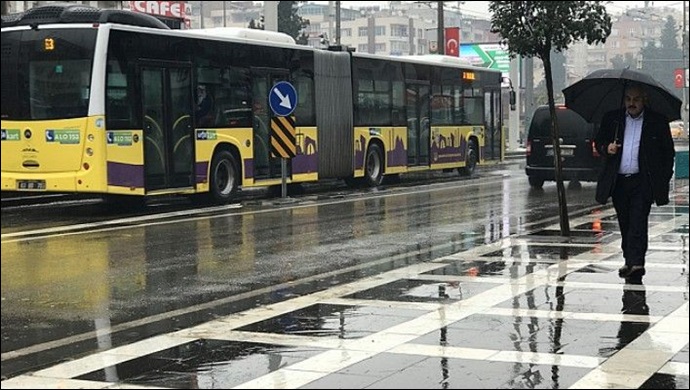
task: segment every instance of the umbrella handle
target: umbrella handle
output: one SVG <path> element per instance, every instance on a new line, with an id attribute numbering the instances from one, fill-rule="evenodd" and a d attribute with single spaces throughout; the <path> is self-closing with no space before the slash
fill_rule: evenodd
<path id="1" fill-rule="evenodd" d="M 618 121 L 614 121 L 614 126 L 615 130 L 614 135 L 614 140 L 613 140 L 617 145 L 619 142 L 619 137 L 618 135 L 620 126 L 620 122 Z"/>

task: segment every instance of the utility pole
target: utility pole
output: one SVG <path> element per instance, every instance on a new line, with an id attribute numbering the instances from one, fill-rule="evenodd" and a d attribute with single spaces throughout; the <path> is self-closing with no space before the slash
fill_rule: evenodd
<path id="1" fill-rule="evenodd" d="M 335 4 L 335 38 L 335 45 L 340 46 L 341 42 L 341 31 L 340 33 L 341 27 L 341 1 L 336 1 Z"/>
<path id="2" fill-rule="evenodd" d="M 535 110 L 534 92 L 533 57 L 524 58 L 523 65 L 524 65 L 523 72 L 524 72 L 525 100 L 524 105 L 525 109 L 523 133 L 519 131 L 519 136 L 523 146 L 525 145 L 526 139 L 526 134 L 524 134 L 528 129 Z"/>
<path id="3" fill-rule="evenodd" d="M 279 1 L 264 1 L 264 31 L 278 31 L 278 5 Z"/>
<path id="4" fill-rule="evenodd" d="M 516 95 L 515 103 L 516 109 L 509 111 L 509 118 L 508 151 L 517 151 L 519 146 L 518 141 L 520 130 L 520 115 L 522 106 L 521 105 L 521 91 L 522 87 L 520 74 L 521 70 L 520 64 L 521 62 L 519 56 L 510 60 L 510 69 L 509 73 L 511 81 L 515 89 Z"/>
<path id="5" fill-rule="evenodd" d="M 438 21 L 437 26 L 438 24 L 437 37 L 437 53 L 442 55 L 445 54 L 445 47 L 444 14 L 444 1 L 437 1 L 437 13 L 438 11 L 437 17 Z"/>
<path id="6" fill-rule="evenodd" d="M 688 128 L 688 117 L 690 117 L 690 112 L 688 112 L 688 105 L 690 105 L 690 99 L 688 95 L 688 50 L 690 50 L 688 47 L 688 2 L 683 0 L 683 62 L 685 69 L 685 77 L 682 78 L 685 80 L 685 84 L 683 87 L 683 107 L 681 114 L 685 114 L 684 124 L 685 134 L 690 136 L 690 128 Z"/>
<path id="7" fill-rule="evenodd" d="M 204 19 L 204 1 L 199 1 L 200 9 L 200 28 L 202 28 L 202 30 L 205 26 Z"/>
<path id="8" fill-rule="evenodd" d="M 327 36 L 330 41 L 334 36 L 334 27 L 333 29 L 334 21 L 334 13 L 335 15 L 334 8 L 335 8 L 334 1 L 329 1 L 328 4 L 327 12 L 328 28 Z"/>

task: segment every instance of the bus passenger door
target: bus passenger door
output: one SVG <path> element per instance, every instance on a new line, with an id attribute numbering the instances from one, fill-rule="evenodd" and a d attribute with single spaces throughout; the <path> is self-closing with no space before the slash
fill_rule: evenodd
<path id="1" fill-rule="evenodd" d="M 147 191 L 175 188 L 187 188 L 193 186 L 193 146 L 191 116 L 193 104 L 191 81 L 191 68 L 183 63 L 178 65 L 145 65 L 140 68 L 144 135 L 144 160 L 145 186 Z"/>
<path id="2" fill-rule="evenodd" d="M 408 166 L 412 166 L 429 165 L 430 133 L 430 123 L 429 98 L 430 88 L 428 83 L 413 83 L 407 82 L 406 88 L 407 138 L 407 144 Z"/>
<path id="3" fill-rule="evenodd" d="M 252 69 L 253 125 L 254 178 L 258 180 L 264 179 L 281 178 L 281 170 L 280 157 L 274 157 L 271 152 L 271 120 L 275 114 L 272 111 L 269 105 L 269 94 L 276 83 L 280 81 L 288 81 L 288 74 L 287 70 L 277 69 Z M 287 163 L 287 177 L 291 177 L 291 164 Z"/>
<path id="4" fill-rule="evenodd" d="M 487 160 L 501 160 L 501 155 L 502 140 L 501 105 L 500 103 L 501 89 L 490 89 L 486 88 L 484 95 L 484 111 L 485 135 L 484 146 L 485 146 L 483 158 Z"/>

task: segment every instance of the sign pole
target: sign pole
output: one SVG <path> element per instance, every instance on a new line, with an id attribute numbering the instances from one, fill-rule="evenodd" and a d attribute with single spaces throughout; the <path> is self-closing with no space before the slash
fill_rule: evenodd
<path id="1" fill-rule="evenodd" d="M 287 197 L 287 186 L 286 188 L 287 173 L 286 158 L 281 158 L 281 175 L 282 179 L 281 186 L 281 198 L 284 198 L 283 199 Z"/>
<path id="2" fill-rule="evenodd" d="M 274 85 L 269 93 L 269 104 L 275 116 L 271 120 L 271 128 L 270 142 L 272 155 L 276 157 L 280 157 L 281 169 L 281 200 L 287 199 L 287 159 L 296 157 L 297 152 L 296 143 L 296 134 L 295 117 L 291 115 L 295 109 L 298 99 L 296 90 L 293 85 L 286 81 L 280 81 Z"/>

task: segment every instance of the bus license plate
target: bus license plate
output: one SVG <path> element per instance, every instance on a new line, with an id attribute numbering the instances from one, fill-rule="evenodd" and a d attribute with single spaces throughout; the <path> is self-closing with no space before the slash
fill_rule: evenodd
<path id="1" fill-rule="evenodd" d="M 17 189 L 20 190 L 45 190 L 46 188 L 46 184 L 45 180 L 18 180 L 17 183 Z"/>

